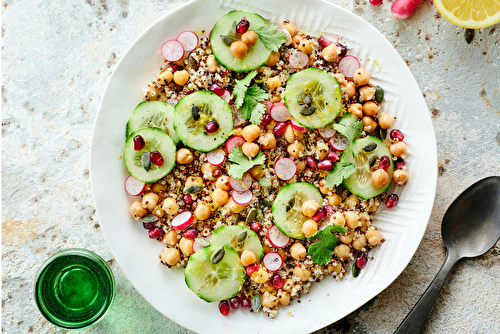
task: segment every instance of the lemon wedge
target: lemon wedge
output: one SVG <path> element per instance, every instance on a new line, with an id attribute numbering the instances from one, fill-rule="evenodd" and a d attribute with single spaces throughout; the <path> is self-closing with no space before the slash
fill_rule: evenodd
<path id="1" fill-rule="evenodd" d="M 455 25 L 467 28 L 476 29 L 487 27 L 492 25 L 500 21 L 500 0 L 434 0 L 434 4 L 438 10 L 444 17 Z"/>

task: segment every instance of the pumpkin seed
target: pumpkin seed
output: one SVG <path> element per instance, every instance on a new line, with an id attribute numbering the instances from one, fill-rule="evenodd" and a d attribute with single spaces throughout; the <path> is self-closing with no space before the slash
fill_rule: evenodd
<path id="1" fill-rule="evenodd" d="M 239 245 L 243 243 L 245 240 L 247 236 L 247 231 L 245 230 L 243 231 L 238 235 L 236 240 Z"/>
<path id="2" fill-rule="evenodd" d="M 252 309 L 254 312 L 258 312 L 262 304 L 262 298 L 260 294 L 256 293 L 251 299 L 251 305 Z"/>
<path id="3" fill-rule="evenodd" d="M 377 156 L 375 155 L 371 155 L 368 160 L 369 164 L 369 166 L 370 168 L 374 166 L 377 161 Z"/>
<path id="4" fill-rule="evenodd" d="M 471 43 L 473 39 L 475 34 L 475 30 L 473 29 L 465 29 L 464 36 L 467 43 L 469 44 Z"/>
<path id="5" fill-rule="evenodd" d="M 220 35 L 220 37 L 223 43 L 227 45 L 227 46 L 231 46 L 231 45 L 234 41 L 230 36 L 226 35 Z"/>
<path id="6" fill-rule="evenodd" d="M 266 206 L 267 206 L 271 205 L 270 201 L 266 198 L 265 198 L 261 200 L 263 205 Z"/>
<path id="7" fill-rule="evenodd" d="M 150 154 L 149 152 L 145 150 L 142 155 L 141 161 L 143 166 L 146 171 L 149 171 L 151 164 L 150 158 Z"/>
<path id="8" fill-rule="evenodd" d="M 380 128 L 379 131 L 379 137 L 382 141 L 386 139 L 387 137 L 387 129 L 384 129 Z"/>
<path id="9" fill-rule="evenodd" d="M 221 248 L 214 252 L 211 257 L 211 263 L 214 264 L 218 264 L 223 258 L 225 254 L 225 250 L 224 247 L 221 247 Z"/>
<path id="10" fill-rule="evenodd" d="M 192 54 L 190 54 L 189 59 L 189 63 L 190 67 L 196 71 L 198 70 L 198 65 L 196 60 L 194 59 Z"/>
<path id="11" fill-rule="evenodd" d="M 368 152 L 370 152 L 376 149 L 377 145 L 376 143 L 372 142 L 368 144 L 363 148 L 363 151 Z"/>
<path id="12" fill-rule="evenodd" d="M 156 215 L 150 214 L 149 214 L 145 215 L 145 216 L 141 218 L 141 221 L 145 223 L 152 223 L 158 221 L 158 217 L 154 216 Z"/>
<path id="13" fill-rule="evenodd" d="M 191 112 L 192 116 L 195 121 L 198 121 L 200 118 L 199 111 L 200 113 L 199 107 L 193 104 L 192 107 Z"/>
<path id="14" fill-rule="evenodd" d="M 199 184 L 195 183 L 184 188 L 184 193 L 190 194 L 194 194 L 200 192 L 203 188 L 203 186 Z"/>
<path id="15" fill-rule="evenodd" d="M 316 107 L 312 105 L 302 105 L 299 110 L 299 113 L 303 116 L 308 116 L 312 115 L 316 111 Z"/>
<path id="16" fill-rule="evenodd" d="M 198 245 L 204 248 L 204 247 L 208 247 L 210 244 L 206 239 L 198 238 L 193 239 L 195 240 Z"/>
<path id="17" fill-rule="evenodd" d="M 266 178 L 262 177 L 264 178 L 259 179 L 258 182 L 261 187 L 266 188 L 270 188 L 272 184 L 270 180 Z"/>
<path id="18" fill-rule="evenodd" d="M 357 264 L 353 264 L 352 271 L 353 278 L 354 277 L 358 277 L 359 273 L 360 273 L 360 269 L 355 265 Z"/>
<path id="19" fill-rule="evenodd" d="M 375 98 L 376 102 L 381 103 L 384 98 L 384 90 L 379 86 L 377 86 L 375 92 Z"/>
<path id="20" fill-rule="evenodd" d="M 252 221 L 254 221 L 257 215 L 257 209 L 255 208 L 251 208 L 247 215 L 246 222 L 248 226 Z"/>
<path id="21" fill-rule="evenodd" d="M 258 209 L 257 210 L 256 220 L 259 222 L 262 222 L 263 220 L 263 214 L 262 210 Z"/>

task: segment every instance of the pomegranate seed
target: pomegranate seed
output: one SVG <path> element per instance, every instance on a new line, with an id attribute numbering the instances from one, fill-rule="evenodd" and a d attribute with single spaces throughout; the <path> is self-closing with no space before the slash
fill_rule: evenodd
<path id="1" fill-rule="evenodd" d="M 390 194 L 387 199 L 385 204 L 387 208 L 391 209 L 392 208 L 396 207 L 398 203 L 399 199 L 397 195 L 395 194 Z"/>
<path id="2" fill-rule="evenodd" d="M 143 227 L 148 230 L 149 230 L 155 227 L 155 223 L 147 223 L 143 222 Z"/>
<path id="3" fill-rule="evenodd" d="M 263 126 L 270 124 L 272 120 L 272 117 L 268 114 L 264 114 L 262 118 L 261 125 L 265 125 Z"/>
<path id="4" fill-rule="evenodd" d="M 183 201 L 184 201 L 186 205 L 191 205 L 193 204 L 193 200 L 190 194 L 187 194 L 183 196 Z"/>
<path id="5" fill-rule="evenodd" d="M 308 167 L 312 170 L 315 170 L 317 166 L 317 164 L 315 160 L 312 156 L 308 156 L 307 158 L 306 156 L 306 163 Z"/>
<path id="6" fill-rule="evenodd" d="M 224 316 L 228 316 L 230 311 L 230 307 L 228 302 L 226 301 L 228 300 L 224 300 L 220 301 L 218 306 L 219 308 L 220 313 Z"/>
<path id="7" fill-rule="evenodd" d="M 250 309 L 251 305 L 251 303 L 250 299 L 246 297 L 242 297 L 240 300 L 241 307 L 244 309 Z"/>
<path id="8" fill-rule="evenodd" d="M 251 230 L 257 233 L 259 233 L 262 229 L 262 224 L 261 224 L 257 221 L 253 221 L 250 225 Z"/>
<path id="9" fill-rule="evenodd" d="M 271 281 L 273 285 L 276 289 L 282 289 L 284 285 L 284 282 L 282 278 L 279 274 L 275 274 L 271 277 Z"/>
<path id="10" fill-rule="evenodd" d="M 274 126 L 273 130 L 273 134 L 276 136 L 280 136 L 283 135 L 287 127 L 287 124 L 284 122 L 279 122 Z"/>
<path id="11" fill-rule="evenodd" d="M 397 160 L 395 162 L 396 169 L 400 169 L 404 167 L 405 165 L 405 161 L 401 158 L 397 158 Z"/>
<path id="12" fill-rule="evenodd" d="M 255 264 L 252 264 L 246 267 L 246 273 L 249 277 L 250 276 L 259 269 L 259 267 L 257 263 L 253 263 Z"/>
<path id="13" fill-rule="evenodd" d="M 379 163 L 378 168 L 383 169 L 385 171 L 387 171 L 390 165 L 390 158 L 387 156 L 385 155 L 381 157 Z"/>
<path id="14" fill-rule="evenodd" d="M 171 68 L 173 72 L 179 71 L 183 68 L 180 66 L 175 64 L 171 64 L 170 66 L 170 70 Z"/>
<path id="15" fill-rule="evenodd" d="M 404 136 L 402 132 L 401 131 L 397 129 L 393 129 L 390 133 L 390 138 L 393 140 L 403 141 L 404 140 Z"/>
<path id="16" fill-rule="evenodd" d="M 163 231 L 163 230 L 157 227 L 154 227 L 148 231 L 149 237 L 149 238 L 154 239 L 158 239 L 162 237 L 164 232 Z"/>
<path id="17" fill-rule="evenodd" d="M 334 214 L 333 206 L 329 205 L 324 205 L 323 207 L 325 211 L 326 216 L 328 216 L 328 217 Z"/>
<path id="18" fill-rule="evenodd" d="M 209 88 L 210 90 L 220 97 L 224 95 L 225 91 L 225 89 L 220 86 L 219 85 L 214 83 Z"/>
<path id="19" fill-rule="evenodd" d="M 219 128 L 217 121 L 210 121 L 205 125 L 205 129 L 208 133 L 212 133 L 216 132 Z"/>
<path id="20" fill-rule="evenodd" d="M 368 260 L 367 255 L 366 253 L 362 252 L 360 253 L 358 253 L 356 261 L 356 267 L 358 267 L 360 269 L 364 268 Z"/>
<path id="21" fill-rule="evenodd" d="M 316 222 L 320 222 L 325 216 L 325 210 L 323 208 L 319 208 L 315 214 L 313 215 L 312 219 Z"/>
<path id="22" fill-rule="evenodd" d="M 194 228 L 189 228 L 183 232 L 183 237 L 187 238 L 188 239 L 193 239 L 197 237 L 198 233 L 196 229 Z"/>
<path id="23" fill-rule="evenodd" d="M 150 157 L 151 162 L 159 166 L 163 165 L 164 161 L 163 157 L 160 152 L 156 151 L 152 151 L 154 152 L 151 152 Z"/>
<path id="24" fill-rule="evenodd" d="M 370 4 L 375 6 L 380 4 L 381 2 L 382 4 L 382 0 L 369 0 Z"/>
<path id="25" fill-rule="evenodd" d="M 338 42 L 335 42 L 335 46 L 336 44 L 340 49 L 339 57 L 344 57 L 347 53 L 347 47 L 344 45 Z"/>
<path id="26" fill-rule="evenodd" d="M 138 135 L 133 138 L 134 145 L 134 149 L 135 151 L 139 151 L 143 149 L 145 146 L 145 142 L 142 136 Z"/>
<path id="27" fill-rule="evenodd" d="M 333 169 L 333 162 L 325 159 L 325 160 L 320 161 L 317 165 L 318 169 L 324 170 L 328 170 L 329 171 Z"/>
<path id="28" fill-rule="evenodd" d="M 236 309 L 238 309 L 240 305 L 240 298 L 238 297 L 234 297 L 229 300 L 229 305 L 230 303 L 231 308 Z"/>
<path id="29" fill-rule="evenodd" d="M 240 34 L 244 34 L 249 28 L 250 24 L 246 17 L 243 17 L 236 27 L 236 32 Z"/>
<path id="30" fill-rule="evenodd" d="M 320 47 L 324 48 L 330 45 L 332 42 L 323 36 L 320 36 L 318 39 L 318 43 L 320 46 Z"/>
<path id="31" fill-rule="evenodd" d="M 331 151 L 327 154 L 326 159 L 327 159 L 331 161 L 333 163 L 337 162 L 338 160 L 339 162 L 339 157 L 336 151 Z"/>

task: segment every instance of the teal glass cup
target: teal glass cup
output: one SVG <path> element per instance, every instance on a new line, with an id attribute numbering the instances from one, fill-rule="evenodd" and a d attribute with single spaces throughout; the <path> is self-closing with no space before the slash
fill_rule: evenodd
<path id="1" fill-rule="evenodd" d="M 111 269 L 103 259 L 94 253 L 83 249 L 68 249 L 55 254 L 45 261 L 39 270 L 35 281 L 34 294 L 37 306 L 42 315 L 51 323 L 61 328 L 68 329 L 84 329 L 96 324 L 102 319 L 109 309 L 113 301 L 115 293 L 115 281 Z"/>

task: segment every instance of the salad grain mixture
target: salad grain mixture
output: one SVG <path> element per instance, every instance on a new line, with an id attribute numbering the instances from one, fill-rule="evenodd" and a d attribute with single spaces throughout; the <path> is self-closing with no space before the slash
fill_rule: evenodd
<path id="1" fill-rule="evenodd" d="M 169 270 L 184 268 L 186 284 L 198 296 L 208 302 L 217 302 L 221 314 L 228 315 L 231 309 L 263 310 L 269 317 L 276 317 L 279 307 L 289 305 L 308 292 L 312 285 L 330 275 L 339 280 L 348 274 L 356 277 L 369 260 L 369 251 L 384 242 L 384 238 L 372 223 L 373 215 L 383 203 L 389 208 L 397 206 L 398 196 L 386 194 L 391 184 L 404 185 L 409 176 L 404 160 L 408 154 L 403 133 L 392 127 L 394 118 L 383 111 L 384 90 L 370 82 L 370 76 L 342 42 L 309 35 L 286 20 L 279 28 L 255 14 L 233 10 L 215 25 L 209 37 L 198 37 L 203 34 L 186 30 L 160 47 L 165 65 L 143 91 L 144 102 L 139 104 L 128 122 L 124 161 L 130 174 L 125 183 L 127 193 L 142 198 L 131 203 L 130 214 L 142 223 L 151 238 L 165 244 L 158 257 Z"/>

